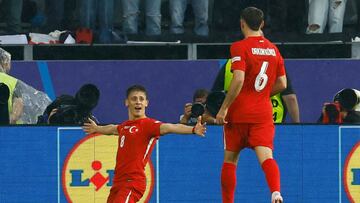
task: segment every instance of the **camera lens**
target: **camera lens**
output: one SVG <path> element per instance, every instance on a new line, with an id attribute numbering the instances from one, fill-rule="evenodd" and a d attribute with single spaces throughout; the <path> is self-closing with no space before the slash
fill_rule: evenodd
<path id="1" fill-rule="evenodd" d="M 353 89 L 347 88 L 342 90 L 338 93 L 335 96 L 334 101 L 338 101 L 341 105 L 341 106 L 347 110 L 351 110 L 354 108 L 358 101 L 358 98 L 356 93 Z"/>
<path id="2" fill-rule="evenodd" d="M 95 85 L 91 84 L 84 84 L 76 94 L 75 97 L 80 106 L 87 111 L 91 111 L 97 104 L 99 99 L 100 93 L 98 89 Z"/>
<path id="3" fill-rule="evenodd" d="M 191 110 L 192 116 L 193 117 L 197 117 L 203 114 L 204 114 L 205 110 L 205 108 L 204 104 L 200 103 L 194 103 L 192 106 Z"/>

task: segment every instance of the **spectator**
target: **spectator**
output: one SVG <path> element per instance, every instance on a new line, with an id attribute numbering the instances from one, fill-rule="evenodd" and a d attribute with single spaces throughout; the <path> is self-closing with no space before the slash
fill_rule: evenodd
<path id="1" fill-rule="evenodd" d="M 10 70 L 11 66 L 11 56 L 8 52 L 1 48 L 0 49 L 0 81 L 6 85 L 9 89 L 8 109 L 9 115 L 9 123 L 11 124 L 15 124 L 19 121 L 21 116 L 23 112 L 23 102 L 21 93 L 20 88 L 18 88 L 19 84 L 17 79 L 9 75 L 8 74 Z"/>
<path id="2" fill-rule="evenodd" d="M 33 32 L 37 32 L 37 30 L 43 26 L 44 26 L 45 18 L 44 14 L 43 13 L 43 7 L 44 7 L 39 1 L 29 0 L 23 0 L 23 6 L 22 10 L 21 21 L 24 23 L 31 23 L 31 31 Z"/>
<path id="3" fill-rule="evenodd" d="M 208 18 L 209 0 L 189 0 L 192 6 L 195 17 L 195 22 L 194 33 L 199 36 L 208 36 L 209 32 L 208 23 Z M 170 0 L 169 3 L 170 10 L 171 20 L 170 32 L 174 34 L 183 34 L 184 32 L 184 24 L 183 26 L 184 19 L 184 15 L 187 7 L 188 1 L 188 0 Z"/>
<path id="4" fill-rule="evenodd" d="M 343 124 L 341 123 L 350 124 L 360 124 L 360 90 L 347 88 L 341 90 L 334 96 L 333 103 L 325 103 L 322 109 L 322 113 L 319 119 L 318 118 L 318 123 Z"/>
<path id="5" fill-rule="evenodd" d="M 232 33 L 233 32 L 235 31 L 240 32 L 239 25 L 240 11 L 247 7 L 252 6 L 259 8 L 264 11 L 265 15 L 266 18 L 267 14 L 268 1 L 266 0 L 227 0 L 225 1 L 214 1 L 213 20 L 214 26 L 221 32 L 228 31 L 229 29 Z"/>
<path id="6" fill-rule="evenodd" d="M 161 33 L 161 0 L 145 0 L 145 22 L 146 26 L 145 30 L 145 34 L 149 36 L 160 35 Z M 123 14 L 123 32 L 126 34 L 138 34 L 139 9 L 140 0 L 121 0 L 122 4 Z"/>
<path id="7" fill-rule="evenodd" d="M 72 12 L 73 12 L 76 6 L 76 1 L 70 0 L 46 0 L 46 14 L 47 18 L 46 27 L 47 31 L 51 32 L 55 30 L 59 30 L 61 31 L 66 29 L 70 29 Z"/>
<path id="8" fill-rule="evenodd" d="M 306 33 L 308 34 L 319 33 L 323 33 L 327 24 L 328 24 L 328 29 L 329 33 L 341 33 L 343 29 L 343 23 L 346 4 L 348 0 L 309 0 L 308 24 Z"/>
<path id="9" fill-rule="evenodd" d="M 202 116 L 202 120 L 208 124 L 215 124 L 215 122 L 214 118 L 210 115 L 205 106 L 209 92 L 205 89 L 199 89 L 197 90 L 196 90 L 193 96 L 193 102 L 191 103 L 186 103 L 184 109 L 184 114 L 180 116 L 180 123 L 183 124 L 195 125 L 197 122 L 197 118 L 199 115 L 196 114 L 201 114 Z M 197 105 L 198 108 L 194 109 L 193 108 L 194 105 Z"/>
<path id="10" fill-rule="evenodd" d="M 9 110 L 8 103 L 10 94 L 9 89 L 9 87 L 4 83 L 0 82 L 0 118 L 0 125 L 8 125 L 9 123 Z"/>
<path id="11" fill-rule="evenodd" d="M 6 33 L 9 34 L 17 34 L 22 33 L 21 23 L 21 19 L 22 9 L 23 0 L 3 0 L 3 6 L 5 14 L 5 21 L 7 25 L 6 28 Z"/>
<path id="12" fill-rule="evenodd" d="M 298 1 L 278 0 L 269 0 L 269 8 L 268 12 L 270 20 L 270 25 L 271 33 L 293 32 L 298 33 L 304 33 L 305 2 L 306 1 Z"/>
<path id="13" fill-rule="evenodd" d="M 114 0 L 80 0 L 80 26 L 83 27 L 89 28 L 97 33 L 99 43 L 111 43 L 112 41 L 113 20 L 113 16 Z M 99 28 L 96 32 L 96 17 L 98 17 L 98 22 Z"/>
<path id="14" fill-rule="evenodd" d="M 359 35 L 360 33 L 360 2 L 358 1 L 354 2 L 356 3 L 357 10 L 356 8 L 357 12 L 357 30 Z"/>
<path id="15" fill-rule="evenodd" d="M 287 88 L 283 91 L 271 97 L 271 100 L 273 108 L 273 119 L 274 123 L 281 123 L 285 122 L 287 112 L 289 112 L 291 119 L 292 123 L 299 123 L 300 121 L 299 109 L 298 104 L 297 97 L 295 93 L 292 88 L 291 82 L 287 74 Z M 213 85 L 212 91 L 221 91 L 223 90 L 228 91 L 229 85 L 232 77 L 231 66 L 231 60 L 229 59 L 222 67 L 219 72 Z"/>

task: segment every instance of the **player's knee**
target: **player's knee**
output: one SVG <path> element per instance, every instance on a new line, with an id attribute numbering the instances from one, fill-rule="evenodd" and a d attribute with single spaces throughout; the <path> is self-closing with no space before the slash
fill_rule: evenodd
<path id="1" fill-rule="evenodd" d="M 256 153 L 256 155 L 260 164 L 264 164 L 262 163 L 268 159 L 273 159 L 273 155 L 272 150 L 271 148 L 262 146 L 257 146 L 259 147 L 255 147 L 254 149 Z"/>
<path id="2" fill-rule="evenodd" d="M 306 33 L 309 34 L 318 33 L 322 33 L 321 26 L 318 24 L 310 24 L 307 28 L 307 29 Z"/>
<path id="3" fill-rule="evenodd" d="M 231 164 L 237 165 L 237 164 L 239 157 L 239 152 L 237 152 L 225 151 L 224 158 L 224 162 L 229 163 L 233 163 Z"/>

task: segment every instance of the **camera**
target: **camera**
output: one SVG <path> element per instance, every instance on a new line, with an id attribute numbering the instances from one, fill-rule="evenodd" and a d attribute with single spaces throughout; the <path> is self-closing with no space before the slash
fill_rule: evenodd
<path id="1" fill-rule="evenodd" d="M 203 115 L 205 112 L 206 105 L 200 102 L 196 102 L 192 104 L 191 111 L 191 117 L 196 118 L 199 116 Z"/>
<path id="2" fill-rule="evenodd" d="M 89 118 L 94 119 L 94 118 L 91 112 L 97 105 L 99 99 L 100 93 L 98 89 L 95 85 L 91 84 L 85 84 L 79 89 L 74 97 L 70 95 L 62 95 L 54 100 L 46 109 L 43 115 L 38 118 L 38 123 L 60 124 L 81 125 L 89 119 Z"/>
<path id="3" fill-rule="evenodd" d="M 340 124 L 342 123 L 341 110 L 341 106 L 339 102 L 336 102 L 332 103 L 325 103 L 324 106 L 324 110 L 322 119 L 322 123 L 327 124 Z"/>
<path id="4" fill-rule="evenodd" d="M 205 113 L 205 109 L 206 110 L 210 113 L 211 116 L 216 117 L 216 115 L 220 109 L 222 104 L 224 100 L 226 95 L 225 92 L 221 91 L 212 91 L 207 97 L 205 104 L 198 102 L 193 103 L 191 110 L 192 114 L 192 117 L 197 117 Z"/>

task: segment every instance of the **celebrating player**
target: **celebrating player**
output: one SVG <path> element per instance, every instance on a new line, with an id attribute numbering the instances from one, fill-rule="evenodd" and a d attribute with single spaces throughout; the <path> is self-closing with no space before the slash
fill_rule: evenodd
<path id="1" fill-rule="evenodd" d="M 90 133 L 115 134 L 119 135 L 118 148 L 117 156 L 112 188 L 108 197 L 107 203 L 134 203 L 141 199 L 146 188 L 146 184 L 144 168 L 150 157 L 153 148 L 159 136 L 170 133 L 183 134 L 197 134 L 203 138 L 206 130 L 205 125 L 201 124 L 201 117 L 198 118 L 198 122 L 194 127 L 178 124 L 163 123 L 146 116 L 145 110 L 148 105 L 147 94 L 145 88 L 139 85 L 134 85 L 127 89 L 125 104 L 128 109 L 128 120 L 118 125 L 113 125 L 99 126 L 91 120 L 82 127 L 86 133 Z"/>
<path id="2" fill-rule="evenodd" d="M 286 79 L 283 59 L 275 45 L 262 36 L 261 29 L 264 25 L 263 14 L 261 10 L 254 7 L 249 7 L 242 10 L 240 22 L 241 28 L 244 35 L 245 39 L 236 42 L 231 45 L 232 69 L 233 75 L 228 92 L 216 118 L 218 124 L 224 124 L 224 161 L 221 174 L 222 192 L 222 198 L 224 203 L 233 203 L 236 184 L 236 169 L 240 152 L 244 148 L 249 147 L 253 149 L 264 172 L 270 190 L 272 194 L 271 203 L 282 203 L 283 199 L 280 192 L 280 172 L 277 163 L 273 158 L 273 150 L 274 126 L 272 116 L 272 107 L 269 97 L 278 93 L 286 88 Z"/>

